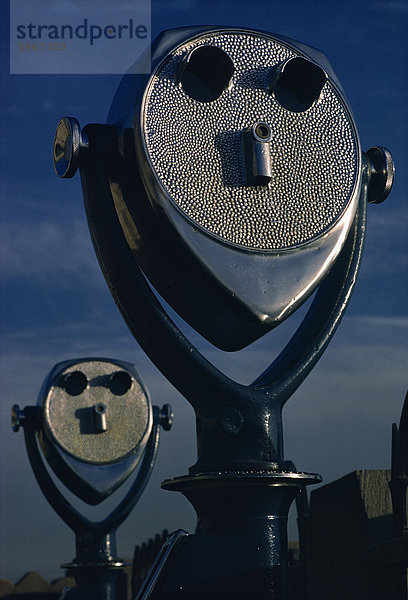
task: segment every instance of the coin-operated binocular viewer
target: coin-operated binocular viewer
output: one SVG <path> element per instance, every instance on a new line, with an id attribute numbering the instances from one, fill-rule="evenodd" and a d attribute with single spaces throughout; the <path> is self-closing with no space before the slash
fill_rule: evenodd
<path id="1" fill-rule="evenodd" d="M 198 27 L 170 31 L 160 35 L 151 48 L 151 75 L 137 75 L 137 67 L 130 69 L 117 90 L 106 125 L 87 125 L 82 131 L 74 118 L 63 118 L 57 129 L 54 148 L 54 165 L 60 177 L 72 177 L 79 166 L 91 235 L 105 278 L 128 326 L 148 356 L 193 406 L 197 421 L 198 460 L 187 475 L 163 482 L 163 488 L 182 492 L 193 504 L 198 515 L 198 531 L 164 552 L 141 597 L 154 599 L 185 598 L 284 598 L 286 594 L 286 520 L 290 504 L 302 486 L 320 481 L 319 475 L 298 472 L 283 456 L 281 409 L 321 356 L 346 309 L 356 278 L 363 242 L 367 201 L 379 203 L 389 194 L 394 174 L 390 152 L 378 146 L 362 152 L 355 124 L 340 84 L 326 58 L 316 50 L 279 36 L 243 29 Z M 250 385 L 242 385 L 225 376 L 198 352 L 170 319 L 148 283 L 191 326 L 220 350 L 242 349 L 287 319 L 315 290 L 316 296 L 299 329 L 271 366 Z"/>
<path id="2" fill-rule="evenodd" d="M 117 529 L 127 517 L 139 499 L 148 481 L 155 462 L 159 444 L 160 428 L 171 429 L 173 415 L 169 404 L 160 409 L 151 405 L 148 394 L 133 365 L 120 361 L 94 358 L 68 361 L 56 365 L 44 383 L 36 406 L 28 406 L 23 410 L 14 404 L 12 414 L 12 427 L 15 432 L 23 426 L 28 456 L 37 481 L 49 503 L 76 535 L 76 557 L 71 563 L 64 565 L 74 576 L 78 587 L 66 592 L 65 599 L 117 600 L 120 587 L 117 580 L 126 563 L 117 557 L 115 535 Z M 53 481 L 44 463 L 40 449 L 49 465 L 61 482 L 76 496 L 90 505 L 99 504 L 109 496 L 139 467 L 133 483 L 124 497 L 103 521 L 92 521 L 82 515 L 65 497 Z"/>

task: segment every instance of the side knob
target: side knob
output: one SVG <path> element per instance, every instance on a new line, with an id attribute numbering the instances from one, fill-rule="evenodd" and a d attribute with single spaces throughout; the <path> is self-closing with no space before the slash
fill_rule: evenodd
<path id="1" fill-rule="evenodd" d="M 12 407 L 11 416 L 11 425 L 13 432 L 18 432 L 21 426 L 24 426 L 25 419 L 25 415 L 23 410 L 21 410 L 18 404 L 14 404 Z"/>
<path id="2" fill-rule="evenodd" d="M 371 147 L 366 153 L 369 160 L 371 175 L 370 182 L 368 188 L 368 202 L 376 204 L 382 203 L 388 196 L 391 190 L 393 184 L 395 171 L 394 163 L 391 154 L 387 148 L 381 147 Z"/>
<path id="3" fill-rule="evenodd" d="M 82 133 L 79 123 L 74 117 L 64 117 L 58 124 L 56 131 L 54 140 L 53 155 L 54 168 L 58 176 L 62 178 L 72 178 L 75 174 L 78 168 L 80 161 L 80 153 L 88 147 L 88 140 L 85 134 Z"/>

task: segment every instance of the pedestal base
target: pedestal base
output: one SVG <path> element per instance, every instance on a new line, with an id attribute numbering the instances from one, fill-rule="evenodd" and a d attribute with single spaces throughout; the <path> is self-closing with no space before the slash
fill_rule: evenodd
<path id="1" fill-rule="evenodd" d="M 253 472 L 237 471 L 239 472 L 206 473 L 176 478 L 162 483 L 164 489 L 182 492 L 194 506 L 198 517 L 197 534 L 183 537 L 151 575 L 151 579 L 156 579 L 149 589 L 149 593 L 139 596 L 140 600 L 209 600 L 242 600 L 252 598 L 259 600 L 285 600 L 287 593 L 287 517 L 290 505 L 298 492 L 303 486 L 322 481 L 319 475 L 305 473 L 257 471 Z"/>

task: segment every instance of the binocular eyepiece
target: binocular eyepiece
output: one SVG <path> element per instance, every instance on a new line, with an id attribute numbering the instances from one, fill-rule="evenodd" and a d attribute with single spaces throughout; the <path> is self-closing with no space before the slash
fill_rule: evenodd
<path id="1" fill-rule="evenodd" d="M 66 361 L 55 366 L 44 383 L 37 402 L 42 412 L 42 425 L 38 431 L 38 438 L 45 457 L 63 483 L 79 497 L 90 504 L 98 504 L 116 490 L 138 465 L 145 450 L 153 426 L 153 411 L 147 391 L 133 365 L 121 361 L 97 358 Z"/>

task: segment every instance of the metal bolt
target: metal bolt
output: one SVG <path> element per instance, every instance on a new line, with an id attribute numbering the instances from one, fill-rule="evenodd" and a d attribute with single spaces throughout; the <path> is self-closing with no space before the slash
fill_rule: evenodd
<path id="1" fill-rule="evenodd" d="M 165 431 L 169 431 L 171 428 L 173 423 L 174 415 L 172 408 L 170 404 L 164 404 L 160 412 L 160 423 L 163 428 Z"/>
<path id="2" fill-rule="evenodd" d="M 93 409 L 94 423 L 96 433 L 102 433 L 107 431 L 106 412 L 107 408 L 105 404 L 101 403 L 97 403 L 99 404 L 94 405 Z"/>
<path id="3" fill-rule="evenodd" d="M 58 176 L 62 178 L 72 178 L 75 174 L 78 168 L 80 161 L 80 152 L 88 147 L 88 139 L 86 135 L 82 133 L 79 123 L 74 117 L 63 117 L 57 127 L 54 140 L 53 155 L 54 167 Z"/>
<path id="4" fill-rule="evenodd" d="M 269 125 L 262 121 L 258 121 L 249 129 L 243 130 L 241 134 L 241 140 L 245 170 L 245 180 L 247 185 L 267 186 L 272 177 L 272 166 L 269 141 L 270 142 L 272 133 Z"/>
<path id="5" fill-rule="evenodd" d="M 222 428 L 227 434 L 232 435 L 236 435 L 240 432 L 242 428 L 244 423 L 244 419 L 240 411 L 233 407 L 226 407 L 221 413 L 219 417 L 219 422 Z"/>
<path id="6" fill-rule="evenodd" d="M 24 410 L 21 410 L 18 404 L 14 404 L 12 407 L 11 416 L 11 424 L 13 432 L 18 432 L 21 425 L 23 427 L 25 423 L 25 415 Z"/>
<path id="7" fill-rule="evenodd" d="M 264 142 L 268 142 L 271 140 L 272 132 L 270 127 L 266 122 L 259 121 L 252 126 L 252 132 L 253 136 L 257 141 Z"/>
<path id="8" fill-rule="evenodd" d="M 370 174 L 370 180 L 368 188 L 368 202 L 376 204 L 382 203 L 388 196 L 391 190 L 394 180 L 395 168 L 391 154 L 388 149 L 381 147 L 371 147 L 366 153 L 369 160 Z"/>

